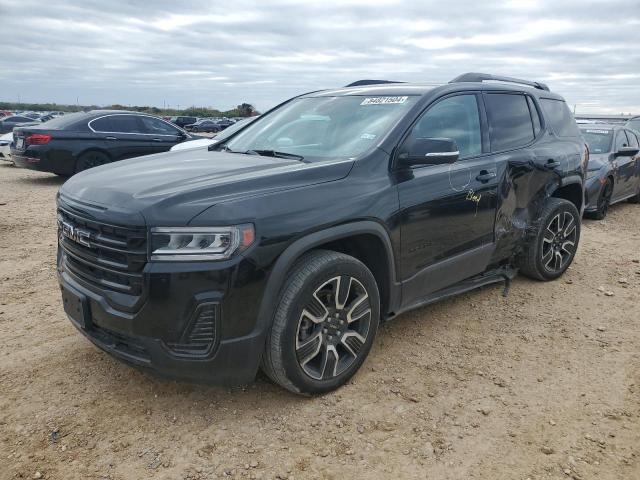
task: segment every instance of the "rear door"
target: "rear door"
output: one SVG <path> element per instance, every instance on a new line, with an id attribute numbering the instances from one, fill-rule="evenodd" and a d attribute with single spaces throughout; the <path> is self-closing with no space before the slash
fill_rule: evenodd
<path id="1" fill-rule="evenodd" d="M 181 131 L 172 125 L 158 118 L 143 115 L 138 117 L 142 125 L 142 130 L 145 134 L 149 143 L 148 147 L 151 153 L 155 153 L 167 151 L 174 145 L 184 140 L 184 136 Z"/>
<path id="2" fill-rule="evenodd" d="M 456 141 L 461 158 L 453 164 L 415 166 L 408 170 L 398 170 L 397 177 L 401 215 L 401 274 L 403 278 L 403 303 L 407 305 L 430 293 L 451 285 L 483 271 L 489 258 L 494 237 L 497 179 L 495 162 L 491 155 L 487 155 L 482 125 L 487 125 L 477 92 L 446 96 L 429 107 L 412 128 L 407 138 L 450 138 Z"/>
<path id="3" fill-rule="evenodd" d="M 128 114 L 109 114 L 95 119 L 89 122 L 89 128 L 101 137 L 105 150 L 109 153 L 113 160 L 120 160 L 145 155 L 153 152 L 149 140 L 149 136 L 142 132 L 142 125 L 136 115 Z"/>

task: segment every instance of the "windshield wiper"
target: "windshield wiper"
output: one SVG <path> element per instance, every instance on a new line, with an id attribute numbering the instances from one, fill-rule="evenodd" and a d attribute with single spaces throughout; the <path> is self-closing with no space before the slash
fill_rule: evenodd
<path id="1" fill-rule="evenodd" d="M 300 155 L 272 150 L 259 150 L 251 149 L 241 153 L 250 154 L 255 154 L 263 156 L 268 156 L 273 157 L 294 159 L 296 160 L 303 161 L 304 157 Z"/>

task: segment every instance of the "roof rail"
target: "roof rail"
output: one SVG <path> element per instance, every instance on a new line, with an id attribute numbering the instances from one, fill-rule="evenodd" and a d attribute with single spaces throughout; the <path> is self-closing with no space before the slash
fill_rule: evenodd
<path id="1" fill-rule="evenodd" d="M 521 84 L 533 87 L 541 90 L 550 91 L 549 87 L 545 84 L 541 82 L 534 82 L 510 77 L 481 73 L 474 73 L 472 72 L 463 74 L 453 79 L 448 83 L 471 82 L 496 81 L 511 83 Z"/>
<path id="2" fill-rule="evenodd" d="M 351 83 L 345 86 L 345 88 L 348 87 L 362 86 L 371 85 L 381 84 L 402 83 L 406 83 L 404 82 L 399 81 L 379 80 L 372 80 L 366 79 L 364 80 L 359 80 Z"/>

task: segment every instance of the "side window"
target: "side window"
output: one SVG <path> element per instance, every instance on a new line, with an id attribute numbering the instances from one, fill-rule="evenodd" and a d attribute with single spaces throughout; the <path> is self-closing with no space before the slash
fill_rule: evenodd
<path id="1" fill-rule="evenodd" d="M 556 135 L 560 137 L 566 137 L 579 136 L 580 133 L 574 118 L 571 112 L 565 102 L 561 100 L 542 98 L 540 101 L 545 117 Z"/>
<path id="2" fill-rule="evenodd" d="M 161 120 L 152 117 L 144 116 L 140 116 L 139 118 L 142 124 L 144 133 L 147 133 L 161 135 L 178 135 L 179 131 L 175 128 Z"/>
<path id="3" fill-rule="evenodd" d="M 480 119 L 476 96 L 467 94 L 448 97 L 432 106 L 422 117 L 414 127 L 410 135 L 414 138 L 450 138 L 456 141 L 460 154 L 460 159 L 476 156 L 482 154 L 482 149 Z"/>
<path id="4" fill-rule="evenodd" d="M 134 115 L 110 115 L 105 117 L 99 118 L 90 122 L 90 126 L 97 132 L 112 133 L 141 133 L 141 127 L 138 121 L 138 117 Z"/>
<path id="5" fill-rule="evenodd" d="M 640 147 L 639 146 L 637 137 L 635 136 L 633 132 L 627 130 L 626 132 L 629 142 L 629 146 L 636 148 Z"/>
<path id="6" fill-rule="evenodd" d="M 491 143 L 491 150 L 495 152 L 520 147 L 529 143 L 534 140 L 534 128 L 530 111 L 525 96 L 521 94 L 489 93 L 484 96 L 487 110 Z"/>
<path id="7" fill-rule="evenodd" d="M 628 140 L 624 131 L 625 130 L 619 130 L 617 133 L 616 137 L 616 141 L 615 145 L 614 152 L 616 152 L 622 148 L 625 147 L 629 146 Z"/>
<path id="8" fill-rule="evenodd" d="M 533 124 L 534 136 L 536 136 L 540 133 L 541 129 L 541 125 L 540 116 L 536 106 L 533 100 L 530 96 L 526 96 Z"/>

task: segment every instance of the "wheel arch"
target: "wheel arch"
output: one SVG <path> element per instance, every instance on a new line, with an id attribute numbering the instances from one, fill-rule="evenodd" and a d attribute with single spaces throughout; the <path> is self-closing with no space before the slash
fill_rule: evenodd
<path id="1" fill-rule="evenodd" d="M 569 181 L 564 183 L 551 193 L 551 197 L 564 199 L 569 201 L 574 204 L 579 213 L 582 213 L 584 205 L 584 188 L 581 181 L 575 180 L 577 181 Z"/>
<path id="2" fill-rule="evenodd" d="M 380 291 L 381 305 L 381 318 L 385 317 L 387 312 L 399 304 L 400 294 L 400 287 L 396 280 L 395 264 L 393 250 L 389 234 L 383 226 L 373 221 L 360 221 L 333 227 L 312 233 L 297 240 L 287 247 L 277 260 L 268 278 L 259 311 L 258 320 L 258 327 L 266 331 L 270 326 L 281 289 L 288 273 L 295 264 L 304 254 L 313 250 L 324 249 L 335 251 L 353 256 L 362 262 L 370 269 L 376 280 Z"/>

